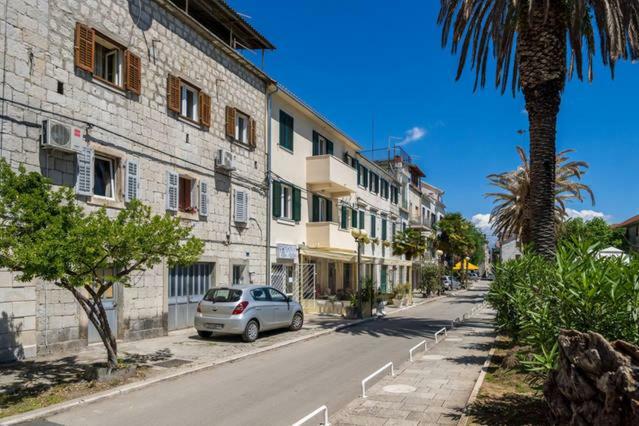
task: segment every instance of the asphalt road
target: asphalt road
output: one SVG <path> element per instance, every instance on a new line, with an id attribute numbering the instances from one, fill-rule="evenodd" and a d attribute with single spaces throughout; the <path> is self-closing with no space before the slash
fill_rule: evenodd
<path id="1" fill-rule="evenodd" d="M 398 365 L 408 360 L 408 350 L 425 338 L 432 338 L 433 332 L 471 310 L 474 304 L 482 302 L 484 292 L 483 287 L 410 309 L 389 318 L 366 323 L 280 349 L 170 381 L 159 383 L 134 392 L 80 407 L 30 424 L 35 425 L 178 425 L 289 425 L 323 404 L 328 405 L 330 412 L 336 412 L 358 396 L 361 380 L 389 361 Z"/>

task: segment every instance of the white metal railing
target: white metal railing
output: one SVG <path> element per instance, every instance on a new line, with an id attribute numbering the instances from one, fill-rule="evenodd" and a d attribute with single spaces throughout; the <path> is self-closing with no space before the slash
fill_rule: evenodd
<path id="1" fill-rule="evenodd" d="M 328 418 L 328 410 L 326 405 L 323 405 L 296 422 L 291 426 L 299 426 L 305 423 L 309 420 L 317 415 L 322 412 L 324 413 L 324 421 L 322 424 L 325 426 L 330 426 L 330 424 Z"/>
<path id="2" fill-rule="evenodd" d="M 409 350 L 409 357 L 411 362 L 413 362 L 413 352 L 422 345 L 424 345 L 424 352 L 428 351 L 427 350 L 427 344 L 426 340 L 423 340 L 423 341 L 419 343 L 413 347 Z"/>
<path id="3" fill-rule="evenodd" d="M 394 376 L 394 367 L 393 362 L 389 362 L 379 369 L 364 379 L 363 379 L 361 383 L 362 391 L 362 398 L 366 398 L 365 390 L 365 386 L 366 382 L 386 369 L 390 366 L 391 371 L 391 375 Z"/>
<path id="4" fill-rule="evenodd" d="M 444 327 L 438 331 L 434 334 L 436 344 L 437 342 L 438 344 L 438 335 L 439 335 L 443 332 L 446 337 L 447 337 L 447 331 L 446 327 Z"/>

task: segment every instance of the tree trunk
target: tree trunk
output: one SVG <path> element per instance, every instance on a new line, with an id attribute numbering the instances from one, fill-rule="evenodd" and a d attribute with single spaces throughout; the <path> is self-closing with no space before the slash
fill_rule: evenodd
<path id="1" fill-rule="evenodd" d="M 113 369 L 117 368 L 118 361 L 117 356 L 117 344 L 115 336 L 113 336 L 108 320 L 106 312 L 102 304 L 102 300 L 89 285 L 84 287 L 91 296 L 91 300 L 77 289 L 67 285 L 59 284 L 59 286 L 70 290 L 78 302 L 85 312 L 88 318 L 96 329 L 104 345 L 107 355 L 107 365 L 109 369 Z"/>
<path id="2" fill-rule="evenodd" d="M 564 6 L 562 2 L 550 1 L 546 10 L 545 2 L 536 2 L 530 14 L 523 14 L 520 29 L 517 51 L 521 85 L 525 97 L 530 129 L 530 151 L 531 185 L 529 197 L 530 240 L 535 251 L 548 258 L 554 257 L 556 246 L 555 211 L 555 168 L 556 126 L 566 75 L 566 41 L 564 15 Z"/>

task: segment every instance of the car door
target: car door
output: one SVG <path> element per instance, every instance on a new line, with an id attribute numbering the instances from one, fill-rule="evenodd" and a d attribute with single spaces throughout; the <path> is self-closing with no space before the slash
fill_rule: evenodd
<path id="1" fill-rule="evenodd" d="M 280 327 L 287 326 L 292 320 L 292 314 L 291 307 L 287 297 L 282 293 L 274 288 L 268 288 L 269 293 L 272 304 L 272 310 L 274 318 L 274 322 L 275 326 Z"/>
<path id="2" fill-rule="evenodd" d="M 268 288 L 262 287 L 258 288 L 251 289 L 251 295 L 255 303 L 255 307 L 256 317 L 259 321 L 261 330 L 267 330 L 275 327 L 273 309 L 268 290 Z"/>

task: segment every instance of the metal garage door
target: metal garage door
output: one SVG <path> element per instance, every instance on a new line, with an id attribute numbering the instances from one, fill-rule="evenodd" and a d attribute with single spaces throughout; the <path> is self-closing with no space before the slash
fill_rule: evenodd
<path id="1" fill-rule="evenodd" d="M 176 266 L 169 270 L 169 309 L 168 328 L 171 330 L 192 327 L 197 304 L 202 298 L 213 282 L 214 263 L 198 263 L 185 267 Z"/>

